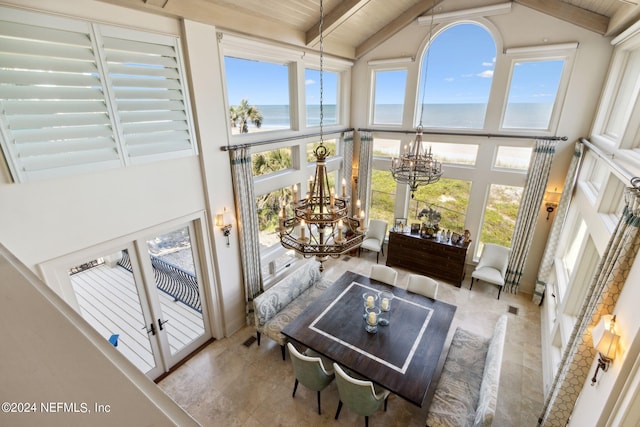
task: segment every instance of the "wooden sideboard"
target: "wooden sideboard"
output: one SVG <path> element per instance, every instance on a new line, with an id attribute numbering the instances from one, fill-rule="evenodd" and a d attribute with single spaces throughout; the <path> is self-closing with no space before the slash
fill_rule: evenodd
<path id="1" fill-rule="evenodd" d="M 400 267 L 434 278 L 448 281 L 455 285 L 460 287 L 465 275 L 465 264 L 467 245 L 453 245 L 447 242 L 440 242 L 434 239 L 423 238 L 416 234 L 390 232 L 387 253 L 386 265 Z"/>

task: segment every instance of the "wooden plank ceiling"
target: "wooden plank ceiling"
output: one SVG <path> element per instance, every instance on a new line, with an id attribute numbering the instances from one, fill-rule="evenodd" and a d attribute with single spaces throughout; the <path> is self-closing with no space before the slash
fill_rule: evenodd
<path id="1" fill-rule="evenodd" d="M 213 24 L 222 29 L 312 49 L 317 49 L 319 37 L 320 0 L 101 0 L 110 3 Z M 444 13 L 503 3 L 497 0 L 323 0 L 323 21 L 325 50 L 335 55 L 356 59 L 362 56 L 411 23 L 419 16 L 431 13 Z M 514 0 L 513 2 L 608 37 L 616 36 L 640 18 L 640 7 L 637 0 Z"/>

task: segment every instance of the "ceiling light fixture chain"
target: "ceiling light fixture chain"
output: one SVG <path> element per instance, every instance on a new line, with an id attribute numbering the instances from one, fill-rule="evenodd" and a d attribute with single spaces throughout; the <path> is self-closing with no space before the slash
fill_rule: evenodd
<path id="1" fill-rule="evenodd" d="M 359 247 L 362 242 L 365 229 L 362 225 L 365 211 L 358 212 L 358 216 L 350 217 L 349 198 L 346 193 L 346 183 L 343 178 L 341 195 L 336 195 L 331 186 L 326 168 L 326 160 L 329 154 L 328 149 L 324 146 L 323 129 L 324 114 L 323 93 L 324 50 L 323 27 L 323 2 L 320 0 L 319 48 L 320 58 L 320 141 L 314 152 L 316 159 L 315 175 L 310 177 L 308 192 L 305 197 L 298 198 L 297 185 L 293 186 L 293 200 L 290 204 L 283 204 L 279 222 L 279 235 L 281 243 L 285 248 L 291 249 L 305 257 L 315 256 L 320 263 L 320 271 L 323 271 L 323 262 L 330 257 L 336 258 Z M 290 211 L 293 216 L 288 216 Z"/>
<path id="2" fill-rule="evenodd" d="M 395 181 L 399 183 L 408 185 L 411 193 L 413 199 L 419 186 L 426 185 L 437 182 L 442 175 L 442 164 L 434 158 L 430 146 L 428 152 L 425 153 L 422 146 L 423 128 L 422 120 L 423 120 L 426 91 L 426 87 L 429 65 L 429 59 L 433 34 L 433 28 L 435 8 L 435 0 L 431 9 L 431 18 L 428 41 L 429 45 L 426 53 L 419 122 L 417 127 L 414 141 L 404 148 L 403 153 L 399 158 L 392 158 L 392 165 L 390 170 Z"/>

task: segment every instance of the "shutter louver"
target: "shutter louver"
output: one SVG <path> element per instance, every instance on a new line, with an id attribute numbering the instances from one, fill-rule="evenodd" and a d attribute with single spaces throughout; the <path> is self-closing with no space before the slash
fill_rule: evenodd
<path id="1" fill-rule="evenodd" d="M 12 173 L 21 181 L 36 177 L 42 171 L 59 168 L 103 164 L 106 168 L 120 165 L 119 155 L 88 28 L 86 32 L 39 27 L 0 20 L 0 105 L 2 116 L 0 120 L 5 150 L 10 152 Z"/>
<path id="2" fill-rule="evenodd" d="M 103 41 L 108 77 L 118 112 L 118 118 L 127 154 L 132 160 L 138 157 L 184 151 L 193 153 L 192 141 L 185 98 L 179 65 L 179 57 L 177 49 L 172 45 L 120 39 L 112 36 L 103 36 Z"/>
<path id="3" fill-rule="evenodd" d="M 182 67 L 179 39 L 175 37 L 116 27 L 0 6 L 0 146 L 15 182 L 22 182 L 100 169 L 120 167 L 151 161 L 197 154 Z"/>

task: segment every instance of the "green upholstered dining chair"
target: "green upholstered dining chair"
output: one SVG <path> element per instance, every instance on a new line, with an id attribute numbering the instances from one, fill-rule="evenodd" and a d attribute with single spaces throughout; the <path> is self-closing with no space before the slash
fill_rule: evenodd
<path id="1" fill-rule="evenodd" d="M 370 271 L 370 278 L 394 286 L 396 285 L 397 275 L 397 271 L 390 267 L 381 265 L 373 264 Z"/>
<path id="2" fill-rule="evenodd" d="M 426 276 L 415 274 L 410 274 L 408 277 L 407 286 L 407 290 L 411 292 L 420 294 L 432 299 L 437 299 L 438 282 L 431 278 Z"/>
<path id="3" fill-rule="evenodd" d="M 390 391 L 374 386 L 373 382 L 366 380 L 361 380 L 353 377 L 346 373 L 338 364 L 333 363 L 339 395 L 339 402 L 335 418 L 337 420 L 339 416 L 343 403 L 352 411 L 360 415 L 365 417 L 365 427 L 368 427 L 368 417 L 376 412 L 384 401 L 384 409 L 386 412 L 387 406 L 387 401 Z"/>
<path id="4" fill-rule="evenodd" d="M 289 342 L 287 344 L 293 365 L 295 380 L 292 397 L 294 397 L 299 383 L 312 390 L 317 392 L 318 414 L 321 414 L 321 391 L 329 385 L 335 376 L 333 367 L 328 360 L 323 361 L 321 357 L 314 352 L 307 351 L 308 354 L 301 353 Z"/>

